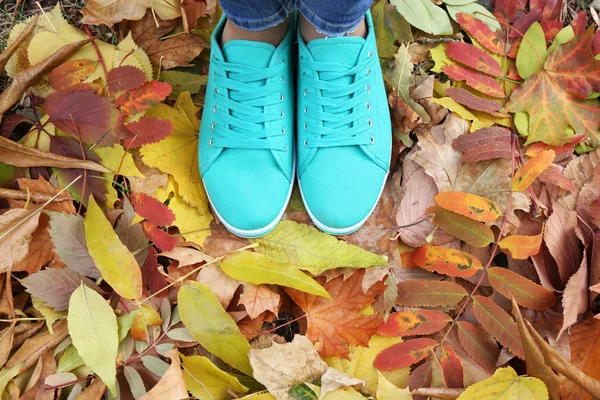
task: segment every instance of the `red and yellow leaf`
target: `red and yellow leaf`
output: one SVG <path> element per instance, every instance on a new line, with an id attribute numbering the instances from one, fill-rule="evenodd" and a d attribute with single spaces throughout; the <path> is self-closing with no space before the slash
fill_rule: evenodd
<path id="1" fill-rule="evenodd" d="M 69 61 L 63 64 L 51 71 L 48 77 L 48 82 L 54 90 L 61 90 L 83 82 L 94 72 L 94 71 L 98 62 L 87 59 L 81 59 Z"/>
<path id="2" fill-rule="evenodd" d="M 162 230 L 153 224 L 148 221 L 143 221 L 142 223 L 143 231 L 147 238 L 159 249 L 164 252 L 168 252 L 173 250 L 179 242 L 179 238 L 171 235 L 167 232 Z"/>
<path id="3" fill-rule="evenodd" d="M 477 258 L 465 252 L 454 249 L 430 245 L 426 245 L 414 250 L 412 254 L 411 261 L 416 265 L 426 270 L 455 277 L 469 277 L 474 275 L 478 270 L 482 269 L 482 264 Z"/>
<path id="4" fill-rule="evenodd" d="M 107 75 L 107 84 L 109 89 L 114 93 L 128 90 L 137 89 L 145 83 L 146 79 L 145 73 L 138 68 L 131 66 L 119 66 L 121 67 L 114 68 L 109 71 Z"/>
<path id="5" fill-rule="evenodd" d="M 581 135 L 576 135 L 569 138 L 569 142 L 563 145 L 559 146 L 554 146 L 546 144 L 542 142 L 537 142 L 530 145 L 527 149 L 525 155 L 529 157 L 533 157 L 543 151 L 550 149 L 554 150 L 557 155 L 563 152 L 573 152 L 574 147 L 578 144 L 584 142 L 588 139 L 586 135 L 580 134 Z"/>
<path id="6" fill-rule="evenodd" d="M 425 307 L 452 306 L 457 304 L 468 294 L 464 288 L 452 282 L 438 281 L 412 280 L 398 283 L 398 297 L 396 301 L 397 305 L 406 306 Z"/>
<path id="7" fill-rule="evenodd" d="M 505 96 L 504 92 L 500 83 L 493 78 L 482 73 L 456 65 L 449 65 L 442 68 L 444 73 L 454 80 L 459 81 L 463 81 L 470 87 L 486 95 L 498 98 L 504 98 Z"/>
<path id="8" fill-rule="evenodd" d="M 447 210 L 439 206 L 432 206 L 427 209 L 428 214 L 434 213 L 433 223 L 448 233 L 462 240 L 475 247 L 483 247 L 487 246 L 495 240 L 494 235 L 491 229 L 486 225 L 468 218 L 464 216 Z"/>
<path id="9" fill-rule="evenodd" d="M 426 358 L 429 354 L 429 351 L 439 344 L 435 340 L 426 338 L 417 338 L 398 343 L 385 349 L 376 356 L 373 366 L 382 371 L 388 371 L 410 366 Z"/>
<path id="10" fill-rule="evenodd" d="M 491 299 L 487 297 L 477 295 L 473 297 L 473 310 L 476 317 L 486 331 L 492 335 L 498 342 L 509 349 L 515 355 L 524 360 L 525 358 L 524 352 L 517 326 L 511 316 L 507 313 Z"/>
<path id="11" fill-rule="evenodd" d="M 479 19 L 476 18 L 472 15 L 465 13 L 457 13 L 457 21 L 464 30 L 468 32 L 470 36 L 491 52 L 500 55 L 504 55 L 505 53 L 504 48 L 505 44 L 501 38 L 501 36 L 493 32 L 489 26 Z"/>
<path id="12" fill-rule="evenodd" d="M 541 152 L 526 162 L 515 174 L 512 180 L 512 190 L 516 192 L 526 190 L 534 181 L 553 161 L 555 157 L 555 152 L 552 150 L 546 150 Z"/>
<path id="13" fill-rule="evenodd" d="M 172 88 L 170 84 L 154 80 L 154 81 L 147 82 L 142 86 L 136 89 L 128 91 L 124 93 L 116 99 L 115 104 L 119 105 L 121 110 L 129 114 L 138 114 L 165 100 L 171 92 Z"/>
<path id="14" fill-rule="evenodd" d="M 387 321 L 379 328 L 378 334 L 385 336 L 400 336 L 427 335 L 437 332 L 444 328 L 452 319 L 450 316 L 443 312 L 430 310 L 406 310 L 397 312 L 390 314 Z"/>
<path id="15" fill-rule="evenodd" d="M 497 219 L 502 216 L 502 212 L 496 202 L 477 195 L 456 191 L 448 191 L 437 194 L 435 200 L 438 205 L 448 210 L 462 215 L 474 220 L 482 222 L 493 222 Z"/>
<path id="16" fill-rule="evenodd" d="M 511 134 L 508 129 L 494 126 L 480 129 L 468 135 L 462 135 L 455 139 L 452 145 L 455 150 L 463 152 L 461 162 L 471 163 L 489 159 L 502 158 L 510 158 L 512 155 Z"/>
<path id="17" fill-rule="evenodd" d="M 134 193 L 130 195 L 130 199 L 136 213 L 153 224 L 166 227 L 171 226 L 175 220 L 175 214 L 165 205 L 156 199 L 143 193 Z"/>
<path id="18" fill-rule="evenodd" d="M 510 270 L 504 268 L 494 267 L 488 270 L 488 279 L 493 288 L 509 299 L 513 296 L 518 304 L 525 307 L 537 310 L 543 310 L 552 307 L 556 302 L 556 298 L 553 292 Z"/>
<path id="19" fill-rule="evenodd" d="M 465 89 L 453 87 L 446 89 L 445 94 L 457 102 L 469 108 L 498 116 L 503 116 L 505 115 L 498 112 L 502 107 L 501 103 L 496 101 L 487 99 L 477 96 Z"/>
<path id="20" fill-rule="evenodd" d="M 161 325 L 162 321 L 160 316 L 158 312 L 148 305 L 142 304 L 139 310 L 135 311 L 136 313 L 133 321 L 131 327 L 130 334 L 132 339 L 140 341 L 147 341 L 148 339 L 147 332 L 148 326 L 157 326 Z"/>
<path id="21" fill-rule="evenodd" d="M 173 123 L 169 120 L 150 117 L 151 118 L 143 118 L 138 121 L 127 124 L 125 128 L 134 136 L 123 139 L 122 142 L 123 146 L 128 149 L 138 148 L 144 145 L 158 142 L 169 136 L 173 130 Z"/>
<path id="22" fill-rule="evenodd" d="M 462 42 L 451 42 L 446 44 L 445 50 L 447 55 L 452 59 L 458 62 L 474 69 L 478 71 L 495 77 L 499 77 L 503 75 L 502 69 L 499 63 L 487 53 L 473 45 Z"/>
<path id="23" fill-rule="evenodd" d="M 539 253 L 543 238 L 543 230 L 540 234 L 533 236 L 512 235 L 502 239 L 499 243 L 499 247 L 513 258 L 518 259 L 526 259 L 531 256 L 535 255 Z"/>
<path id="24" fill-rule="evenodd" d="M 466 321 L 457 321 L 458 335 L 459 342 L 467 353 L 472 358 L 489 372 L 494 372 L 496 368 L 496 364 L 500 351 L 494 339 L 478 327 Z"/>

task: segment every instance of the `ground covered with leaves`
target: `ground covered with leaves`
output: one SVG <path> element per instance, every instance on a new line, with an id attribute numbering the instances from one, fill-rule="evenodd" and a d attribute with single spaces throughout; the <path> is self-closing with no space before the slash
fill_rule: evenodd
<path id="1" fill-rule="evenodd" d="M 197 168 L 197 141 L 208 69 L 210 35 L 222 13 L 214 0 L 87 0 L 85 6 L 69 3 L 67 8 L 12 2 L 12 18 L 0 64 L 9 79 L 0 96 L 0 376 L 1 399 L 330 399 L 583 399 L 600 397 L 600 267 L 600 22 L 594 1 L 497 0 L 490 5 L 468 0 L 375 0 L 372 11 L 392 116 L 394 144 L 391 175 L 375 212 L 359 232 L 338 238 L 320 232 L 311 223 L 296 190 L 282 222 L 269 235 L 251 241 L 233 236 L 213 217 Z"/>

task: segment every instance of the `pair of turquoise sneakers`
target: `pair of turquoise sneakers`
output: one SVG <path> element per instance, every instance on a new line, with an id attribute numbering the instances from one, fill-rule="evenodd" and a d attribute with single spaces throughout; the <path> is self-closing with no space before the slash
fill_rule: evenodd
<path id="1" fill-rule="evenodd" d="M 291 23 L 285 38 L 277 47 L 261 42 L 239 40 L 229 41 L 221 48 L 219 41 L 226 19 L 222 19 L 213 33 L 209 77 L 199 139 L 199 166 L 204 185 L 214 212 L 230 232 L 243 237 L 257 237 L 269 233 L 283 216 L 289 202 L 297 173 L 300 191 L 307 211 L 314 224 L 323 231 L 335 235 L 351 234 L 363 225 L 377 204 L 387 178 L 391 152 L 391 125 L 386 93 L 379 61 L 371 14 L 366 14 L 368 33 L 366 38 L 347 36 L 312 40 L 306 45 L 298 29 Z"/>

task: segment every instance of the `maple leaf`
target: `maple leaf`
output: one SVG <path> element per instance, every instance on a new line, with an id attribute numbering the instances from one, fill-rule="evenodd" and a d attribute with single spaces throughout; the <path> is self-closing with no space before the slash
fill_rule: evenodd
<path id="1" fill-rule="evenodd" d="M 542 70 L 534 74 L 515 90 L 504 110 L 510 112 L 526 111 L 529 115 L 529 134 L 526 144 L 541 141 L 550 145 L 560 145 L 570 142 L 565 130 L 570 127 L 578 134 L 586 134 L 593 146 L 600 146 L 600 107 L 595 100 L 588 101 L 584 98 L 593 91 L 600 91 L 600 62 L 594 59 L 591 49 L 593 31 L 588 29 L 585 33 L 560 46 L 549 55 Z"/>
<path id="2" fill-rule="evenodd" d="M 319 342 L 318 352 L 325 357 L 334 356 L 349 359 L 349 352 L 348 344 L 366 346 L 370 338 L 377 330 L 382 322 L 382 318 L 378 316 L 365 316 L 358 312 L 372 303 L 377 295 L 383 293 L 385 286 L 381 281 L 372 286 L 365 294 L 361 287 L 364 270 L 359 270 L 346 280 L 342 276 L 324 283 L 324 278 L 316 279 L 332 296 L 332 300 L 287 288 L 285 290 L 299 307 L 306 313 L 308 324 L 306 336 L 314 342 Z"/>
<path id="3" fill-rule="evenodd" d="M 276 315 L 278 314 L 281 299 L 280 295 L 276 293 L 266 285 L 256 285 L 249 283 L 244 283 L 244 290 L 240 297 L 239 304 L 244 305 L 251 319 L 255 319 L 263 312 L 269 311 Z"/>

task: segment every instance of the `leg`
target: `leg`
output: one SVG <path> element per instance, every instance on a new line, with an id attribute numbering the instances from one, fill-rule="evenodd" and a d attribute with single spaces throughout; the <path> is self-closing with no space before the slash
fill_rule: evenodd
<path id="1" fill-rule="evenodd" d="M 318 38 L 341 36 L 353 36 L 366 37 L 367 31 L 367 26 L 364 17 L 373 0 L 331 0 L 327 1 L 315 0 L 297 0 L 297 7 L 301 14 L 300 22 L 301 30 L 305 42 Z"/>
<path id="2" fill-rule="evenodd" d="M 281 42 L 287 31 L 287 17 L 294 10 L 293 1 L 289 0 L 248 1 L 236 0 L 221 0 L 220 3 L 227 18 L 220 40 L 220 44 L 223 45 L 231 40 L 247 40 L 261 42 L 265 42 L 276 46 Z"/>

